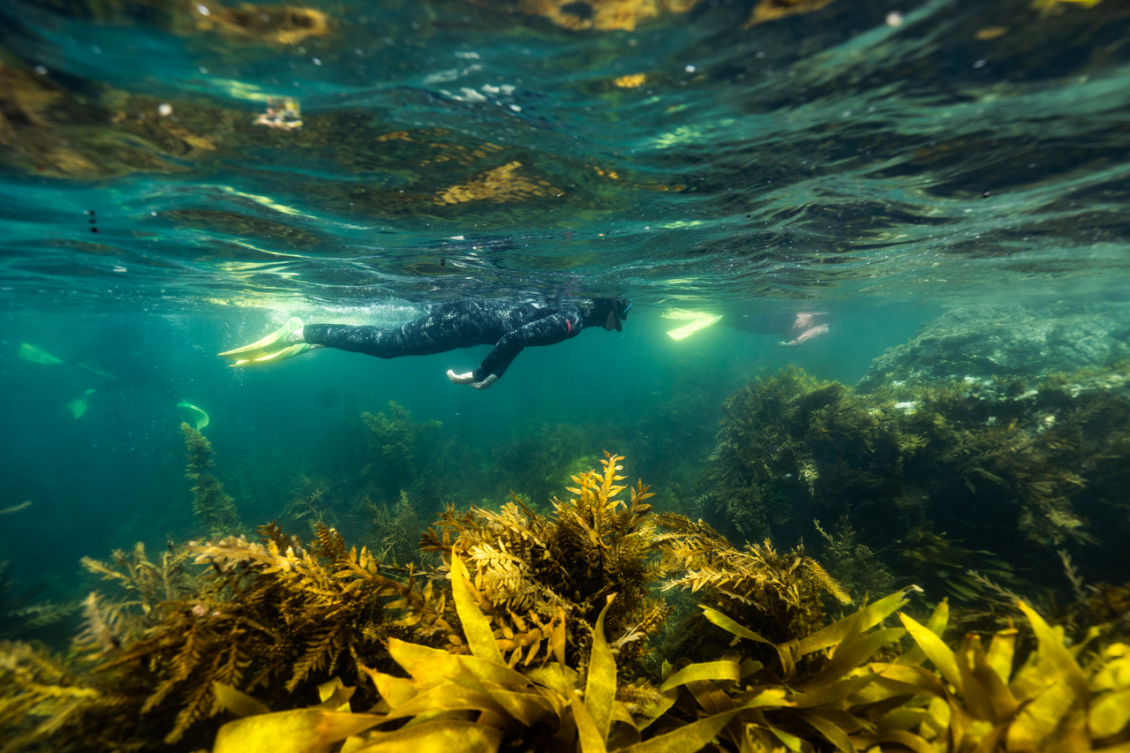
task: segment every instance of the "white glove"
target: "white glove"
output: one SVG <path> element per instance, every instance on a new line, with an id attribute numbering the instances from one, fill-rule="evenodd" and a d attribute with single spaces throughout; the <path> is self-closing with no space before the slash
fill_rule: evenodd
<path id="1" fill-rule="evenodd" d="M 481 381 L 477 382 L 474 381 L 473 372 L 468 372 L 461 374 L 457 374 L 452 370 L 447 370 L 447 376 L 451 382 L 462 385 L 469 384 L 476 389 L 482 390 L 487 389 L 491 386 L 498 380 L 498 376 L 494 374 L 490 374 Z"/>

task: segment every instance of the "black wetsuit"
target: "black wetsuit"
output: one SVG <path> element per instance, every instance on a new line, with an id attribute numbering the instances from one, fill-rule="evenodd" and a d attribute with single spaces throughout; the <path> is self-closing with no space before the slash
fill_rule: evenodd
<path id="1" fill-rule="evenodd" d="M 478 345 L 494 345 L 482 363 L 473 373 L 474 380 L 479 383 L 492 373 L 500 378 L 524 347 L 555 344 L 574 337 L 587 327 L 603 325 L 614 306 L 613 300 L 577 299 L 531 299 L 518 303 L 480 299 L 460 299 L 436 305 L 423 317 L 393 329 L 332 324 L 308 324 L 303 327 L 303 338 L 307 343 L 386 358 L 414 355 L 427 355 Z"/>
<path id="2" fill-rule="evenodd" d="M 763 312 L 754 314 L 744 314 L 725 316 L 722 322 L 734 329 L 752 334 L 792 338 L 797 336 L 807 329 L 825 324 L 831 324 L 831 316 L 824 312 L 813 312 L 808 326 L 802 329 L 795 326 L 800 313 L 784 312 Z"/>
<path id="3" fill-rule="evenodd" d="M 723 323 L 734 329 L 747 333 L 761 335 L 784 336 L 790 333 L 797 318 L 797 314 L 789 312 L 763 312 L 761 313 L 724 316 Z"/>

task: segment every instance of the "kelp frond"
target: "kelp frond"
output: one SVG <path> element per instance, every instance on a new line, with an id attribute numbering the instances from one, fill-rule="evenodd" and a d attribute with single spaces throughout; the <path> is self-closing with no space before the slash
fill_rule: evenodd
<path id="1" fill-rule="evenodd" d="M 759 545 L 749 544 L 739 550 L 711 527 L 671 514 L 664 514 L 658 522 L 670 532 L 660 540 L 666 569 L 678 574 L 664 583 L 664 590 L 679 588 L 695 593 L 702 591 L 701 600 L 708 605 L 735 616 L 758 632 L 777 640 L 806 636 L 823 623 L 824 615 L 820 594 L 825 592 L 843 604 L 851 604 L 851 597 L 816 561 L 805 555 L 801 547 L 787 554 L 777 552 L 768 540 Z"/>
<path id="2" fill-rule="evenodd" d="M 16 593 L 13 580 L 8 573 L 8 561 L 0 560 L 0 640 L 9 639 L 26 634 L 31 630 L 59 624 L 69 620 L 81 606 L 78 602 L 55 602 L 35 599 L 42 588 L 30 588 L 21 593 Z"/>
<path id="3" fill-rule="evenodd" d="M 458 616 L 466 632 L 470 653 L 465 656 L 393 639 L 388 648 L 408 678 L 372 671 L 367 672 L 383 701 L 370 714 L 344 713 L 327 699 L 320 708 L 249 716 L 226 725 L 218 735 L 214 753 L 241 753 L 251 745 L 287 744 L 290 748 L 332 744 L 349 739 L 353 749 L 494 750 L 515 748 L 565 753 L 580 750 L 632 749 L 629 744 L 641 740 L 641 728 L 618 695 L 616 663 L 603 629 L 614 598 L 607 601 L 593 626 L 587 676 L 583 678 L 563 662 L 566 626 L 564 620 L 554 628 L 552 662 L 522 674 L 503 662 L 488 616 L 480 611 L 466 568 L 456 553 L 452 558 L 452 585 Z M 736 714 L 731 710 L 657 736 L 658 750 L 698 750 Z M 633 683 L 626 691 L 632 705 L 658 718 L 671 704 L 658 692 Z M 256 711 L 261 706 L 235 696 L 234 708 Z"/>
<path id="4" fill-rule="evenodd" d="M 195 588 L 195 578 L 184 569 L 191 554 L 182 547 L 168 546 L 155 561 L 151 560 L 143 542 L 138 542 L 132 551 L 114 550 L 109 561 L 105 562 L 84 556 L 80 561 L 84 568 L 112 583 L 124 592 L 132 606 L 136 606 L 144 615 L 148 615 L 161 602 L 180 599 Z"/>
<path id="5" fill-rule="evenodd" d="M 0 753 L 20 750 L 34 741 L 48 739 L 68 724 L 90 704 L 101 696 L 98 690 L 81 681 L 63 662 L 43 650 L 21 642 L 0 642 Z"/>
<path id="6" fill-rule="evenodd" d="M 606 453 L 601 468 L 572 476 L 571 496 L 563 500 L 554 497 L 551 516 L 540 516 L 516 494 L 497 512 L 477 508 L 465 513 L 450 507 L 440 516 L 439 525 L 423 535 L 422 548 L 465 558 L 480 607 L 489 617 L 511 665 L 539 666 L 548 661 L 547 632 L 562 612 L 571 624 L 566 641 L 570 658 L 586 654 L 591 643 L 591 630 L 609 594 L 618 594 L 608 616 L 607 628 L 622 662 L 641 657 L 648 652 L 646 636 L 656 632 L 668 612 L 666 605 L 651 594 L 657 531 L 648 499 L 654 496 L 642 482 L 633 487 L 621 483 L 622 457 Z"/>
<path id="7" fill-rule="evenodd" d="M 737 725 L 729 725 L 718 741 L 727 749 L 773 750 L 784 740 L 794 750 L 833 748 L 841 751 L 902 749 L 918 751 L 1061 751 L 1122 749 L 1130 732 L 1130 646 L 1114 642 L 1084 661 L 1079 660 L 1086 643 L 1068 649 L 1061 629 L 1051 627 L 1023 601 L 1015 605 L 1027 618 L 1038 643 L 1035 650 L 1015 669 L 1018 631 L 1012 627 L 995 633 L 987 649 L 976 634 L 967 634 L 960 648 L 952 651 L 942 640 L 950 615 L 944 600 L 924 625 L 900 612 L 903 628 L 882 628 L 884 620 L 905 605 L 905 592 L 896 592 L 798 641 L 773 643 L 720 612 L 704 607 L 705 616 L 746 647 L 769 644 L 780 657 L 775 671 L 757 661 L 733 659 L 680 666 L 667 676 L 661 690 L 681 689 L 679 702 L 692 703 L 703 715 L 724 706 L 740 709 Z M 899 656 L 892 656 L 889 647 L 908 634 L 915 647 Z"/>
<path id="8" fill-rule="evenodd" d="M 382 701 L 367 714 L 349 712 L 350 692 L 338 683 L 323 686 L 320 706 L 291 712 L 263 713 L 263 705 L 230 690 L 218 694 L 243 718 L 225 725 L 218 737 L 214 753 L 234 753 L 251 747 L 333 745 L 344 740 L 351 751 L 387 748 L 486 750 L 520 748 L 541 751 L 780 750 L 782 742 L 791 750 L 1033 751 L 1122 750 L 1130 727 L 1130 647 L 1114 643 L 1083 664 L 1061 635 L 1021 602 L 1039 645 L 1015 671 L 1016 629 L 999 631 L 986 649 L 977 636 L 968 636 L 956 652 L 941 641 L 948 622 L 948 605 L 943 601 L 924 625 L 900 612 L 901 628 L 883 627 L 885 621 L 906 605 L 906 591 L 895 592 L 802 639 L 774 644 L 719 611 L 704 607 L 705 618 L 732 636 L 734 645 L 768 644 L 780 658 L 778 671 L 733 652 L 708 662 L 665 666 L 659 688 L 618 683 L 614 657 L 603 630 L 610 603 L 597 618 L 585 677 L 562 664 L 564 625 L 557 632 L 553 662 L 522 674 L 507 666 L 498 650 L 489 617 L 478 609 L 466 568 L 456 554 L 452 560 L 452 587 L 471 651 L 464 656 L 393 639 L 389 650 L 408 677 L 368 671 Z M 915 648 L 891 659 L 890 647 L 909 634 Z"/>
<path id="9" fill-rule="evenodd" d="M 54 740 L 54 750 L 89 750 L 89 730 L 97 730 L 98 749 L 121 750 L 163 744 L 198 749 L 206 744 L 208 725 L 200 724 L 223 711 L 215 686 L 263 692 L 276 701 L 313 688 L 336 674 L 355 681 L 365 676 L 363 668 L 390 663 L 385 645 L 389 637 L 406 636 L 414 629 L 422 641 L 429 634 L 453 632 L 444 619 L 444 600 L 430 581 L 422 588 L 410 571 L 406 583 L 389 576 L 368 549 L 348 548 L 335 530 L 319 526 L 309 547 L 272 524 L 262 528 L 259 542 L 236 536 L 170 549 L 155 563 L 140 545 L 129 553 L 116 552 L 109 563 L 87 560 L 85 566 L 119 587 L 107 597 L 92 593 L 85 603 L 87 628 L 75 645 L 100 693 L 85 703 L 66 734 Z"/>
<path id="10" fill-rule="evenodd" d="M 378 505 L 366 499 L 363 505 L 369 515 L 372 547 L 382 561 L 391 564 L 404 565 L 420 560 L 420 550 L 417 542 L 423 529 L 420 518 L 406 491 L 401 490 L 398 502 L 394 504 Z"/>

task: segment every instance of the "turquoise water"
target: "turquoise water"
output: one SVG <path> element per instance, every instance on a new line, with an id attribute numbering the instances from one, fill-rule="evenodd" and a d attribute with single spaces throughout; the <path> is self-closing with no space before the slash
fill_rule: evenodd
<path id="1" fill-rule="evenodd" d="M 724 397 L 750 380 L 792 363 L 821 378 L 855 383 L 876 357 L 943 311 L 971 304 L 1074 302 L 1125 304 L 1129 262 L 1125 214 L 1130 167 L 1128 14 L 1121 5 L 1034 7 L 1030 2 L 835 3 L 750 27 L 751 2 L 703 2 L 687 12 L 620 21 L 622 28 L 562 28 L 608 22 L 601 5 L 563 4 L 557 22 L 530 3 L 310 3 L 296 26 L 274 5 L 241 17 L 217 3 L 146 2 L 0 2 L 0 412 L 4 417 L 0 509 L 32 503 L 0 518 L 0 554 L 19 586 L 62 601 L 85 593 L 77 559 L 146 540 L 152 548 L 200 535 L 184 470 L 181 400 L 206 409 L 217 468 L 248 526 L 285 516 L 301 476 L 336 480 L 365 466 L 358 414 L 399 403 L 418 421 L 441 421 L 427 446 L 437 489 L 420 508 L 425 519 L 446 501 L 473 505 L 517 482 L 505 464 L 563 426 L 587 426 L 582 440 L 540 448 L 564 466 L 607 450 L 628 454 L 629 473 L 665 490 L 693 485 L 711 451 Z M 288 319 L 400 325 L 436 301 L 463 296 L 512 297 L 527 291 L 631 297 L 635 305 L 622 333 L 594 331 L 556 347 L 528 350 L 489 392 L 449 384 L 444 371 L 472 369 L 486 348 L 392 361 L 321 351 L 262 371 L 229 370 L 216 353 L 257 339 Z M 833 333 L 796 349 L 780 348 L 774 339 L 714 326 L 678 344 L 666 336 L 673 307 L 738 315 L 826 309 L 837 314 Z M 360 539 L 368 525 L 345 489 L 333 503 L 344 531 Z M 258 121 L 289 102 L 302 126 L 277 129 Z M 20 344 L 33 344 L 63 363 L 18 359 Z M 66 406 L 82 396 L 87 406 L 79 418 Z"/>

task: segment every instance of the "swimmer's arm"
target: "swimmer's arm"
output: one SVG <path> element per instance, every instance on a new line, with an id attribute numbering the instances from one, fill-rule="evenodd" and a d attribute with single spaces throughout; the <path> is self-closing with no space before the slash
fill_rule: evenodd
<path id="1" fill-rule="evenodd" d="M 479 367 L 473 372 L 476 383 L 493 374 L 500 378 L 514 359 L 525 347 L 550 345 L 558 343 L 570 338 L 580 331 L 581 321 L 579 314 L 569 315 L 557 313 L 547 317 L 531 322 L 504 335 L 492 349 Z"/>

